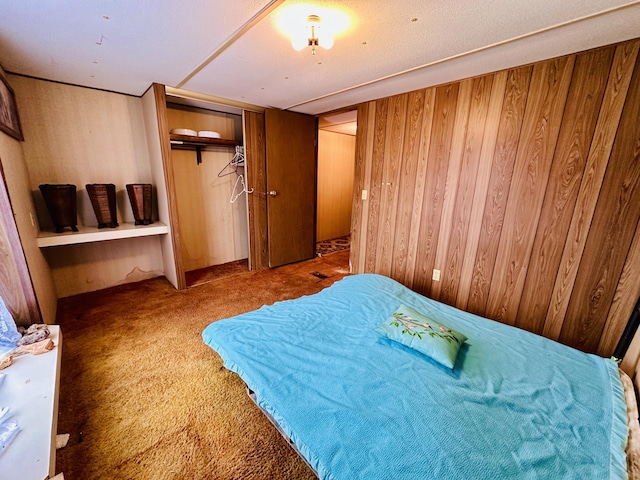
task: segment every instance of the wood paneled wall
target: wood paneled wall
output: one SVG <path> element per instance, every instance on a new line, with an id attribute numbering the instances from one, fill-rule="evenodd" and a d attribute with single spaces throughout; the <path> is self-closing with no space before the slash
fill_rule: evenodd
<path id="1" fill-rule="evenodd" d="M 527 329 L 589 352 L 611 355 L 640 293 L 640 67 L 638 56 L 640 41 L 636 40 L 379 100 L 359 105 L 352 221 L 352 263 L 354 271 L 383 273 L 426 295 L 462 309 Z M 440 281 L 431 280 L 434 268 L 441 271 Z M 362 190 L 368 190 L 368 200 L 361 200 Z"/>
<path id="2" fill-rule="evenodd" d="M 350 234 L 354 167 L 355 143 L 355 136 L 322 130 L 318 131 L 318 157 L 316 223 L 316 242 L 344 236 Z"/>

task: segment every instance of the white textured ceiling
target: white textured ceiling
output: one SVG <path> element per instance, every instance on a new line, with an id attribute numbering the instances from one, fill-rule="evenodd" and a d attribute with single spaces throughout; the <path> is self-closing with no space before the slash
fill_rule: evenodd
<path id="1" fill-rule="evenodd" d="M 162 0 L 0 0 L 0 63 L 10 72 L 141 96 L 152 82 L 245 103 L 317 114 L 377 98 L 612 43 L 640 36 L 640 1 L 599 0 L 483 0 L 359 0 L 302 2 L 297 0 L 190 0 L 181 2 Z M 329 8 L 337 8 L 348 15 L 352 23 L 343 34 L 336 36 L 334 48 L 311 55 L 309 48 L 297 53 L 277 24 L 279 15 L 286 9 L 305 4 L 311 13 Z"/>

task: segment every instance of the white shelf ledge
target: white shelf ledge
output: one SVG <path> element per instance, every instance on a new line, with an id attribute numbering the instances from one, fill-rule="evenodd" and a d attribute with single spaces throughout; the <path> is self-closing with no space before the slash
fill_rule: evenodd
<path id="1" fill-rule="evenodd" d="M 62 334 L 58 325 L 49 325 L 50 337 L 55 345 L 55 349 L 40 355 L 25 355 L 14 358 L 14 364 L 2 371 L 6 376 L 0 386 L 1 406 L 10 408 L 10 418 L 18 422 L 20 430 L 12 442 L 0 456 L 0 479 L 31 479 L 36 480 L 52 478 L 55 474 L 55 464 L 58 406 L 58 393 L 61 356 Z"/>
<path id="2" fill-rule="evenodd" d="M 121 223 L 117 228 L 105 228 L 99 229 L 95 227 L 78 226 L 78 232 L 69 231 L 67 227 L 63 233 L 58 233 L 47 231 L 40 232 L 37 240 L 37 244 L 40 248 L 96 242 L 103 241 L 149 236 L 167 234 L 169 230 L 167 225 L 160 222 L 155 222 L 150 225 L 136 225 L 132 223 Z"/>

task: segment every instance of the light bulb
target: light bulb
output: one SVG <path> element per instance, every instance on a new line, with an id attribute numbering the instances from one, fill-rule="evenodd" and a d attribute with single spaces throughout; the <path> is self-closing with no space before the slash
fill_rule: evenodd
<path id="1" fill-rule="evenodd" d="M 331 49 L 334 44 L 334 40 L 332 36 L 325 33 L 319 37 L 318 40 L 318 45 L 326 49 Z"/>
<path id="2" fill-rule="evenodd" d="M 293 35 L 291 44 L 296 51 L 300 51 L 302 50 L 309 45 L 308 39 L 307 35 L 303 33 L 302 35 L 299 34 Z"/>

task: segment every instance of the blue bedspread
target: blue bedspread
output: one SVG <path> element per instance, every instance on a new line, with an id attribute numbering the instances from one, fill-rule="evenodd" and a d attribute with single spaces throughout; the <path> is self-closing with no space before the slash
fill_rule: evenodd
<path id="1" fill-rule="evenodd" d="M 203 340 L 220 354 L 226 367 L 235 372 L 256 392 L 259 405 L 274 417 L 322 479 L 558 479 L 626 479 L 625 447 L 627 436 L 626 413 L 622 385 L 613 361 L 584 353 L 536 335 L 446 306 L 417 294 L 387 277 L 371 274 L 349 276 L 317 294 L 260 308 L 256 311 L 212 323 L 203 332 Z M 403 302 L 468 336 L 452 371 L 413 351 L 385 339 L 373 330 Z"/>

